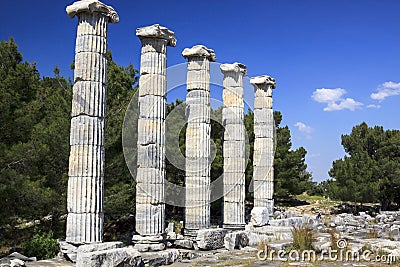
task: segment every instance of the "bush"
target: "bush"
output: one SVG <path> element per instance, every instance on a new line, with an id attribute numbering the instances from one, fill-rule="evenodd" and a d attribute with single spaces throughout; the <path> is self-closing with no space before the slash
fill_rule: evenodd
<path id="1" fill-rule="evenodd" d="M 293 247 L 301 251 L 306 250 L 311 250 L 312 248 L 312 243 L 315 238 L 315 232 L 311 229 L 310 229 L 305 226 L 301 226 L 297 227 L 293 227 L 291 231 L 292 231 L 293 239 Z"/>
<path id="2" fill-rule="evenodd" d="M 37 257 L 38 260 L 49 259 L 54 258 L 57 254 L 59 250 L 58 247 L 57 240 L 53 236 L 53 232 L 51 231 L 46 233 L 37 233 L 29 240 L 24 244 L 23 248 L 24 254 L 30 257 Z"/>

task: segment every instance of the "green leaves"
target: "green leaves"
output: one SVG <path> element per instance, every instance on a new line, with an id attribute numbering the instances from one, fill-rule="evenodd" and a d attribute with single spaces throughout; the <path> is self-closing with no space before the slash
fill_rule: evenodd
<path id="1" fill-rule="evenodd" d="M 349 135 L 342 135 L 342 144 L 345 150 L 349 155 L 334 162 L 329 173 L 333 180 L 329 189 L 331 196 L 346 201 L 351 201 L 364 203 L 380 201 L 382 205 L 382 209 L 387 209 L 391 205 L 396 203 L 399 204 L 400 175 L 400 131 L 396 130 L 385 130 L 380 126 L 370 127 L 364 122 L 354 127 Z"/>

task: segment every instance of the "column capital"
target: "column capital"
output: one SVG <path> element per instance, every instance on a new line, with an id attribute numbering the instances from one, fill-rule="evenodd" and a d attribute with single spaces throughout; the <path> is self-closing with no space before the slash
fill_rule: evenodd
<path id="1" fill-rule="evenodd" d="M 145 38 L 154 38 L 163 39 L 167 40 L 167 45 L 170 46 L 175 47 L 176 45 L 176 39 L 174 35 L 174 32 L 165 27 L 159 25 L 159 24 L 156 24 L 152 25 L 139 28 L 136 29 L 136 34 L 140 39 Z"/>
<path id="2" fill-rule="evenodd" d="M 213 49 L 209 49 L 203 45 L 196 45 L 191 48 L 185 48 L 182 53 L 182 55 L 183 57 L 188 59 L 194 57 L 203 57 L 208 59 L 209 61 L 214 62 L 216 61 L 216 56 Z"/>
<path id="3" fill-rule="evenodd" d="M 260 89 L 265 90 L 269 88 L 275 89 L 276 87 L 276 83 L 275 79 L 269 76 L 264 75 L 262 76 L 258 76 L 250 78 L 250 82 L 255 88 L 256 89 Z"/>
<path id="4" fill-rule="evenodd" d="M 119 17 L 116 11 L 110 6 L 108 6 L 103 3 L 96 0 L 83 0 L 75 2 L 71 5 L 67 6 L 66 11 L 70 18 L 72 18 L 81 13 L 100 13 L 109 18 L 109 22 L 112 23 L 116 23 L 119 21 Z"/>
<path id="5" fill-rule="evenodd" d="M 247 74 L 247 68 L 244 64 L 236 62 L 232 64 L 225 63 L 227 64 L 222 64 L 220 65 L 220 69 L 223 74 L 225 74 L 229 72 L 242 73 L 243 76 L 246 76 Z"/>

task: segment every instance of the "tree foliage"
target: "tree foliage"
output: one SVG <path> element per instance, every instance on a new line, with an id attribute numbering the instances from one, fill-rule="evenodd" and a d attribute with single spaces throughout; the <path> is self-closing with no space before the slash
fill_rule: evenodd
<path id="1" fill-rule="evenodd" d="M 394 203 L 400 204 L 400 181 L 399 177 L 400 171 L 400 131 L 396 130 L 385 130 L 380 126 L 370 127 L 364 122 L 354 127 L 349 135 L 342 135 L 342 144 L 347 155 L 343 159 L 335 160 L 329 173 L 333 179 L 330 184 L 329 189 L 329 194 L 333 197 L 346 201 L 360 202 L 362 203 L 379 201 L 382 205 L 382 209 L 387 209 Z"/>

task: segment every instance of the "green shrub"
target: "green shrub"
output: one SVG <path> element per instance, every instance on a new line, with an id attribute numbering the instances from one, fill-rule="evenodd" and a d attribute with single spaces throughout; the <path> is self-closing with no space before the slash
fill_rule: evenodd
<path id="1" fill-rule="evenodd" d="M 57 254 L 59 250 L 58 247 L 57 240 L 53 236 L 53 232 L 51 231 L 46 233 L 37 233 L 29 240 L 23 245 L 23 250 L 26 255 L 30 257 L 37 257 L 38 260 L 49 259 L 54 258 Z"/>
<path id="2" fill-rule="evenodd" d="M 311 250 L 312 248 L 312 243 L 315 238 L 315 232 L 311 229 L 305 226 L 300 226 L 298 227 L 293 227 L 291 231 L 292 231 L 293 239 L 293 247 L 301 251 L 306 250 Z"/>

